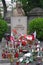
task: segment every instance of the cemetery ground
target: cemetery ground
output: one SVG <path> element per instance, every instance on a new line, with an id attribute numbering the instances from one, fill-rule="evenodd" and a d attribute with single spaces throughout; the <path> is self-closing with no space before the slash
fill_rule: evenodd
<path id="1" fill-rule="evenodd" d="M 3 60 L 1 55 L 2 51 L 2 46 L 6 45 L 5 44 L 5 40 L 4 39 L 1 43 L 0 41 L 0 65 L 12 65 L 16 65 L 16 62 L 17 60 L 14 61 L 13 64 L 11 64 L 9 60 Z M 38 61 L 36 63 L 35 61 L 29 64 L 28 65 L 36 65 Z M 19 63 L 19 65 L 27 65 L 25 63 Z M 42 42 L 40 44 L 43 48 L 43 42 Z M 43 65 L 43 63 L 42 61 L 40 65 Z"/>

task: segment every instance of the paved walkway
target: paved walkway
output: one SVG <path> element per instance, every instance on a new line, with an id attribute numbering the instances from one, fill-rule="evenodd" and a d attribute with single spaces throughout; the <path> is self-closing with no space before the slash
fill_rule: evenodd
<path id="1" fill-rule="evenodd" d="M 5 44 L 6 41 L 3 39 L 1 43 L 0 41 L 0 65 L 10 65 L 10 63 L 6 60 L 2 59 L 2 48 Z"/>
<path id="2" fill-rule="evenodd" d="M 10 65 L 10 63 L 0 63 L 0 65 Z"/>

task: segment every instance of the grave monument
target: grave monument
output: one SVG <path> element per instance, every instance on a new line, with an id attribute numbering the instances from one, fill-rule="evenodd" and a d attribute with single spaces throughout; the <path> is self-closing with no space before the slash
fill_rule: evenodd
<path id="1" fill-rule="evenodd" d="M 18 33 L 25 34 L 27 34 L 27 16 L 26 18 L 25 13 L 21 6 L 21 3 L 20 2 L 16 2 L 16 9 L 13 10 L 13 16 L 11 18 L 11 31 L 14 29 L 16 29 Z"/>

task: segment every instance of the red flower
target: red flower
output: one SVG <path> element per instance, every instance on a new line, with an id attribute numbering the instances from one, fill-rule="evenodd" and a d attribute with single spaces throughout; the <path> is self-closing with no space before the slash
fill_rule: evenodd
<path id="1" fill-rule="evenodd" d="M 24 40 L 22 40 L 22 45 L 25 46 L 26 46 L 26 41 Z"/>
<path id="2" fill-rule="evenodd" d="M 17 32 L 14 28 L 13 31 L 16 35 L 17 33 Z"/>
<path id="3" fill-rule="evenodd" d="M 16 52 L 14 56 L 16 57 L 14 58 L 18 58 L 19 56 L 18 52 Z"/>

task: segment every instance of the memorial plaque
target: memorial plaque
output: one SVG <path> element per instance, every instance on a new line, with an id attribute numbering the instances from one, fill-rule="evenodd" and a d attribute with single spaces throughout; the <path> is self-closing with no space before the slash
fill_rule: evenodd
<path id="1" fill-rule="evenodd" d="M 25 16 L 21 17 L 11 17 L 11 31 L 14 29 L 16 29 L 18 33 L 25 34 L 27 34 L 27 17 L 23 17 Z"/>

